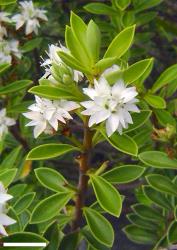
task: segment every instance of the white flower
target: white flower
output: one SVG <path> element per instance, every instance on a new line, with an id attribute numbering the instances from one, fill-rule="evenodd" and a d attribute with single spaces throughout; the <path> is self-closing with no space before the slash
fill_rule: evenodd
<path id="1" fill-rule="evenodd" d="M 51 68 L 52 64 L 58 65 L 59 66 L 63 64 L 63 62 L 61 58 L 59 57 L 58 52 L 61 51 L 66 52 L 64 53 L 69 53 L 69 50 L 64 46 L 60 43 L 60 46 L 53 45 L 49 45 L 49 52 L 47 52 L 48 58 L 40 65 L 44 67 L 45 67 L 45 73 L 42 78 L 48 78 L 52 83 L 56 84 L 58 83 L 52 75 L 52 71 Z M 83 73 L 77 70 L 73 70 L 73 80 L 77 82 L 81 80 L 84 76 Z M 71 74 L 72 72 L 71 68 L 68 67 L 69 70 L 70 68 Z"/>
<path id="2" fill-rule="evenodd" d="M 18 47 L 19 47 L 19 41 L 15 40 L 12 40 L 8 41 L 2 41 L 0 44 L 0 63 L 11 63 L 12 59 L 12 55 L 13 55 L 19 58 L 20 60 L 21 56 L 21 52 Z"/>
<path id="3" fill-rule="evenodd" d="M 4 135 L 7 134 L 8 130 L 8 127 L 11 126 L 15 125 L 15 120 L 6 116 L 6 109 L 2 109 L 1 111 L 0 109 L 0 141 Z"/>
<path id="4" fill-rule="evenodd" d="M 6 22 L 9 23 L 11 22 L 11 20 L 8 16 L 10 15 L 10 13 L 4 12 L 0 12 L 0 23 L 4 22 L 5 24 Z"/>
<path id="5" fill-rule="evenodd" d="M 41 9 L 35 8 L 32 1 L 23 1 L 25 2 L 20 2 L 20 5 L 21 13 L 13 16 L 12 19 L 16 24 L 16 30 L 17 30 L 23 26 L 25 24 L 26 24 L 25 31 L 26 36 L 34 31 L 35 34 L 38 34 L 38 29 L 40 26 L 39 20 L 47 21 L 48 20 L 46 14 L 45 16 L 46 11 Z"/>
<path id="6" fill-rule="evenodd" d="M 2 41 L 5 35 L 6 37 L 7 35 L 7 31 L 5 27 L 0 24 L 0 41 Z"/>
<path id="7" fill-rule="evenodd" d="M 36 138 L 43 132 L 47 133 L 51 133 L 53 129 L 54 130 L 57 131 L 58 129 L 58 122 L 66 123 L 65 119 L 72 119 L 71 114 L 70 116 L 69 111 L 79 108 L 78 104 L 72 101 L 61 100 L 59 101 L 55 100 L 53 101 L 35 96 L 36 103 L 31 105 L 28 109 L 31 111 L 23 114 L 26 118 L 33 120 L 26 125 L 27 126 L 34 126 L 34 137 Z"/>
<path id="8" fill-rule="evenodd" d="M 6 214 L 7 210 L 6 209 L 6 202 L 14 197 L 12 196 L 8 194 L 7 195 L 7 190 L 6 190 L 1 182 L 0 183 L 0 234 L 5 235 L 3 236 L 7 236 L 8 235 L 4 227 L 5 226 L 11 225 L 15 223 L 16 223 L 16 221 L 8 216 Z"/>
<path id="9" fill-rule="evenodd" d="M 128 128 L 128 123 L 132 124 L 133 122 L 131 116 L 129 112 L 140 112 L 135 104 L 138 100 L 134 97 L 138 95 L 135 87 L 128 87 L 127 89 L 122 79 L 118 81 L 111 87 L 103 76 L 97 81 L 96 79 L 94 83 L 94 88 L 87 88 L 83 89 L 84 93 L 91 98 L 91 100 L 82 102 L 81 105 L 87 109 L 81 113 L 84 115 L 90 116 L 89 121 L 89 127 L 95 124 L 98 124 L 106 120 L 106 131 L 108 136 L 110 136 L 117 130 L 121 134 L 123 128 Z"/>
<path id="10" fill-rule="evenodd" d="M 113 65 L 109 68 L 104 71 L 101 76 L 101 77 L 105 77 L 107 74 L 115 72 L 121 69 L 120 68 L 118 65 L 115 64 Z"/>

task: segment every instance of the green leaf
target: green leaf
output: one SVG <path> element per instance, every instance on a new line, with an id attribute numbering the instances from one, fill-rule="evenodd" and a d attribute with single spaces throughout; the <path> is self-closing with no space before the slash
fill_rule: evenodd
<path id="1" fill-rule="evenodd" d="M 145 0 L 141 0 L 140 2 L 139 0 L 137 5 L 135 5 L 136 12 L 138 12 L 154 7 L 157 5 L 158 5 L 164 0 L 147 0 L 149 1 Z"/>
<path id="2" fill-rule="evenodd" d="M 154 93 L 158 91 L 158 90 L 166 85 L 170 82 L 175 79 L 177 79 L 177 64 L 173 65 L 166 69 L 160 76 L 156 81 L 153 86 L 151 90 L 153 94 Z"/>
<path id="3" fill-rule="evenodd" d="M 34 50 L 34 49 L 39 47 L 43 39 L 39 37 L 38 37 L 36 38 L 35 38 L 26 42 L 21 48 L 21 50 L 24 52 L 22 53 L 26 52 L 29 52 L 33 50 Z"/>
<path id="4" fill-rule="evenodd" d="M 134 225 L 127 225 L 123 230 L 127 237 L 132 241 L 136 243 L 145 244 L 149 244 L 151 245 L 155 243 L 158 239 L 158 238 L 154 232 L 152 231 L 143 229 L 138 227 Z"/>
<path id="5" fill-rule="evenodd" d="M 166 193 L 172 195 L 177 195 L 177 187 L 167 176 L 163 176 L 159 174 L 153 174 L 146 176 L 146 179 L 149 185 L 150 185 L 155 189 L 163 193 Z"/>
<path id="6" fill-rule="evenodd" d="M 160 124 L 165 127 L 169 124 L 173 126 L 176 126 L 176 122 L 174 117 L 170 114 L 171 113 L 165 110 L 154 110 L 154 112 Z"/>
<path id="7" fill-rule="evenodd" d="M 134 140 L 127 135 L 123 134 L 124 135 L 121 135 L 117 132 L 115 132 L 112 136 L 108 137 L 107 136 L 105 132 L 104 132 L 102 128 L 100 131 L 104 137 L 113 147 L 122 152 L 127 154 L 137 156 L 138 152 L 138 148 Z"/>
<path id="8" fill-rule="evenodd" d="M 78 151 L 78 148 L 72 146 L 68 144 L 60 144 L 52 143 L 50 144 L 46 144 L 38 146 L 30 151 L 28 154 L 26 159 L 29 160 L 41 160 L 53 158 L 58 157 L 66 153 L 73 151 Z"/>
<path id="9" fill-rule="evenodd" d="M 134 11 L 131 10 L 129 11 L 124 12 L 124 15 L 122 17 L 122 21 L 121 19 L 123 26 L 123 27 L 127 27 L 134 24 L 135 22 L 135 15 Z"/>
<path id="10" fill-rule="evenodd" d="M 72 197 L 74 193 L 72 192 L 65 192 L 61 193 L 55 194 L 47 198 L 46 198 L 37 204 L 37 205 L 34 209 L 31 216 L 31 223 L 34 224 L 40 223 L 48 220 L 51 219 L 59 214 L 60 211 Z"/>
<path id="11" fill-rule="evenodd" d="M 172 209 L 172 207 L 170 201 L 164 194 L 157 191 L 152 188 L 153 187 L 148 186 L 144 186 L 143 189 L 144 194 L 153 202 L 159 206 L 164 209 L 164 208 L 168 210 Z"/>
<path id="12" fill-rule="evenodd" d="M 139 178 L 144 172 L 145 168 L 142 167 L 137 165 L 126 165 L 122 166 L 116 167 L 107 172 L 102 175 L 108 182 L 115 184 L 119 184 L 128 183 L 133 181 Z"/>
<path id="13" fill-rule="evenodd" d="M 40 167 L 42 168 L 39 168 L 35 169 L 35 174 L 37 178 L 42 185 L 48 189 L 49 189 L 55 192 L 60 192 L 65 190 L 66 189 L 62 186 L 67 183 L 67 182 L 63 176 L 58 172 L 57 171 L 50 168 Z"/>
<path id="14" fill-rule="evenodd" d="M 2 170 L 15 167 L 15 164 L 19 155 L 21 151 L 21 146 L 17 146 L 19 147 L 14 148 L 4 159 L 0 166 L 1 171 Z"/>
<path id="15" fill-rule="evenodd" d="M 14 205 L 13 207 L 17 214 L 17 215 L 21 213 L 30 206 L 35 196 L 35 193 L 33 192 L 25 194 L 24 195 L 20 197 Z"/>
<path id="16" fill-rule="evenodd" d="M 108 15 L 112 16 L 113 15 L 117 15 L 118 13 L 111 7 L 110 6 L 103 3 L 90 3 L 86 5 L 85 4 L 84 9 L 87 11 L 94 14 Z"/>
<path id="17" fill-rule="evenodd" d="M 16 0 L 0 0 L 0 5 L 8 5 L 16 3 Z"/>
<path id="18" fill-rule="evenodd" d="M 135 30 L 135 26 L 132 26 L 128 27 L 119 33 L 113 40 L 109 46 L 106 52 L 105 53 L 104 58 L 112 57 L 116 57 L 119 58 L 128 50 L 132 43 L 134 35 Z"/>
<path id="19" fill-rule="evenodd" d="M 22 233 L 18 233 L 12 234 L 7 237 L 3 238 L 3 242 L 14 243 L 18 243 L 23 241 L 25 243 L 39 243 L 43 242 L 44 243 L 48 243 L 48 242 L 44 237 L 40 236 L 37 234 L 29 232 L 20 232 Z M 33 250 L 41 250 L 45 247 L 33 247 Z M 20 247 L 20 250 L 27 250 L 27 247 Z M 12 247 L 5 247 L 6 250 L 12 250 Z M 13 247 L 13 250 L 19 250 L 19 247 Z"/>
<path id="20" fill-rule="evenodd" d="M 153 58 L 149 59 L 142 60 L 132 65 L 127 69 L 123 72 L 123 78 L 126 84 L 127 83 L 129 84 L 135 81 L 141 77 L 146 71 L 151 64 L 152 64 L 153 60 Z"/>
<path id="21" fill-rule="evenodd" d="M 132 214 L 128 214 L 127 217 L 130 222 L 138 227 L 145 229 L 150 229 L 148 230 L 156 231 L 158 228 L 158 224 L 153 223 L 152 221 L 146 220 L 143 218 L 143 220 L 141 216 L 140 218 L 137 214 L 131 213 Z"/>
<path id="22" fill-rule="evenodd" d="M 30 80 L 18 80 L 20 81 L 16 81 L 7 85 L 8 86 L 0 87 L 0 95 L 10 94 L 11 93 L 19 91 L 25 88 L 31 84 L 33 82 Z"/>
<path id="23" fill-rule="evenodd" d="M 133 211 L 139 216 L 147 220 L 160 223 L 161 222 L 165 221 L 164 220 L 163 216 L 161 215 L 159 211 L 154 208 L 150 207 L 146 205 L 140 204 L 136 204 L 132 206 Z"/>
<path id="24" fill-rule="evenodd" d="M 2 182 L 5 187 L 5 188 L 9 186 L 9 185 L 14 179 L 16 175 L 17 171 L 17 169 L 15 168 L 7 170 L 6 170 L 0 173 L 0 182 Z"/>
<path id="25" fill-rule="evenodd" d="M 75 231 L 75 232 L 70 233 L 64 236 L 60 244 L 59 249 L 60 250 L 77 250 L 78 240 L 79 242 L 79 232 Z"/>
<path id="26" fill-rule="evenodd" d="M 83 210 L 83 212 L 90 230 L 95 238 L 101 243 L 109 247 L 110 247 L 113 245 L 114 239 L 114 232 L 112 227 L 108 220 L 104 218 L 101 214 L 96 211 L 92 209 L 87 207 L 86 209 L 86 206 Z"/>
<path id="27" fill-rule="evenodd" d="M 94 238 L 91 233 L 87 227 L 86 227 L 84 228 L 83 228 L 81 232 L 84 237 L 87 241 L 88 243 L 92 245 L 94 249 L 109 250 L 109 249 Z"/>
<path id="28" fill-rule="evenodd" d="M 170 225 L 167 233 L 168 242 L 171 244 L 176 244 L 177 242 L 177 221 L 173 221 Z"/>
<path id="29" fill-rule="evenodd" d="M 117 0 L 116 3 L 117 6 L 122 10 L 124 10 L 130 5 L 131 1 L 132 0 Z"/>
<path id="30" fill-rule="evenodd" d="M 41 85 L 42 86 L 36 86 L 31 88 L 28 92 L 42 97 L 54 100 L 67 99 L 65 100 L 76 101 L 83 101 L 84 99 L 83 95 L 82 94 L 78 96 L 78 94 L 74 92 L 71 93 L 70 91 L 65 89 L 61 87 L 57 87 Z"/>
<path id="31" fill-rule="evenodd" d="M 86 51 L 82 46 L 82 45 L 75 35 L 72 30 L 69 26 L 66 27 L 65 38 L 67 47 L 70 51 L 73 57 L 77 59 L 76 60 L 81 62 L 85 68 L 91 68 L 92 64 L 92 63 Z"/>
<path id="32" fill-rule="evenodd" d="M 154 108 L 158 109 L 162 109 L 166 108 L 166 104 L 165 100 L 161 97 L 156 95 L 153 95 L 148 93 L 148 94 L 145 95 L 144 98 L 147 103 Z"/>
<path id="33" fill-rule="evenodd" d="M 26 210 L 20 214 L 19 217 L 20 223 L 23 231 L 24 231 L 29 222 L 31 214 L 30 213 L 28 210 Z"/>
<path id="34" fill-rule="evenodd" d="M 133 124 L 130 124 L 128 128 L 123 132 L 125 133 L 129 133 L 129 132 L 134 130 L 140 127 L 146 123 L 146 121 L 148 121 L 150 116 L 152 112 L 149 110 L 141 110 L 141 112 L 139 113 L 132 113 L 131 117 L 132 115 Z"/>
<path id="35" fill-rule="evenodd" d="M 99 59 L 100 50 L 101 42 L 101 33 L 98 26 L 96 24 L 93 20 L 91 20 L 88 25 L 86 34 L 87 38 L 87 45 L 91 55 L 94 62 L 97 62 Z"/>
<path id="36" fill-rule="evenodd" d="M 119 217 L 121 212 L 122 206 L 122 200 L 120 195 L 118 191 L 110 183 L 106 181 L 103 177 L 94 175 L 90 175 L 90 180 L 92 185 L 98 202 L 101 207 L 110 214 L 115 215 L 113 216 Z"/>
<path id="37" fill-rule="evenodd" d="M 62 51 L 59 51 L 58 54 L 59 56 L 62 60 L 67 65 L 72 68 L 80 71 L 84 73 L 88 74 L 92 71 L 91 70 L 85 67 L 76 59 L 71 55 L 69 55 L 69 54 Z"/>
<path id="38" fill-rule="evenodd" d="M 100 73 L 104 71 L 106 69 L 110 67 L 115 63 L 117 59 L 116 57 L 111 57 L 113 58 L 105 58 L 98 61 L 95 65 L 95 71 Z"/>
<path id="39" fill-rule="evenodd" d="M 0 75 L 2 73 L 12 65 L 8 63 L 2 63 L 4 64 L 0 64 Z"/>
<path id="40" fill-rule="evenodd" d="M 139 154 L 138 156 L 140 160 L 141 161 L 148 166 L 154 167 L 156 168 L 173 169 L 177 169 L 177 160 L 173 159 L 170 159 L 166 153 L 158 151 L 147 151 Z"/>

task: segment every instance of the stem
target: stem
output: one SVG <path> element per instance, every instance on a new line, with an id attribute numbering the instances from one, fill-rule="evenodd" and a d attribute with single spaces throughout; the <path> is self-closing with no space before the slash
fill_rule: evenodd
<path id="1" fill-rule="evenodd" d="M 84 131 L 83 148 L 83 152 L 80 156 L 79 161 L 79 174 L 78 191 L 75 203 L 75 212 L 74 219 L 72 225 L 72 231 L 74 231 L 79 228 L 80 223 L 82 218 L 82 209 L 85 203 L 85 201 L 87 190 L 89 177 L 86 174 L 90 166 L 90 157 L 92 145 L 92 134 L 88 126 L 88 119 L 87 117 L 84 123 Z"/>

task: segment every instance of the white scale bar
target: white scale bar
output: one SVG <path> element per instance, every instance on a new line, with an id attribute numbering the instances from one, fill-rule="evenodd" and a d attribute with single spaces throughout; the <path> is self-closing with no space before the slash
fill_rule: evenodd
<path id="1" fill-rule="evenodd" d="M 8 246 L 14 247 L 18 246 L 19 247 L 25 247 L 23 246 L 28 247 L 41 247 L 39 246 L 44 247 L 46 247 L 47 244 L 45 243 L 3 243 L 3 247 L 10 247 Z"/>

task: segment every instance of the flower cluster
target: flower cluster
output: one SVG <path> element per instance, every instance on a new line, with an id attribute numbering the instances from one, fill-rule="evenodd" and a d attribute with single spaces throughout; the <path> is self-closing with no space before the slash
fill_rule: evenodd
<path id="1" fill-rule="evenodd" d="M 1 182 L 0 183 L 0 234 L 5 235 L 3 236 L 7 236 L 8 235 L 4 227 L 4 226 L 8 226 L 13 224 L 17 222 L 16 221 L 8 216 L 7 216 L 6 212 L 7 214 L 6 203 L 7 201 L 13 198 L 13 196 L 12 196 L 8 194 L 7 195 L 7 190 L 6 190 Z"/>
<path id="2" fill-rule="evenodd" d="M 122 128 L 128 128 L 128 123 L 132 124 L 133 122 L 131 116 L 129 112 L 140 112 L 138 108 L 135 104 L 138 100 L 134 97 L 138 94 L 136 91 L 135 87 L 130 87 L 126 88 L 124 81 L 122 79 L 118 81 L 111 87 L 105 78 L 101 77 L 98 81 L 96 79 L 94 82 L 94 88 L 84 88 L 83 91 L 91 100 L 80 103 L 87 109 L 81 113 L 84 115 L 90 116 L 89 123 L 89 127 L 95 124 L 98 124 L 106 120 L 106 131 L 108 136 L 110 136 L 117 130 L 122 135 Z"/>
<path id="3" fill-rule="evenodd" d="M 32 1 L 23 1 L 25 2 L 20 2 L 20 7 L 21 13 L 13 16 L 12 19 L 16 24 L 16 31 L 24 25 L 26 25 L 25 28 L 25 34 L 28 35 L 32 33 L 33 32 L 36 34 L 38 34 L 38 29 L 40 26 L 40 20 L 46 21 L 48 20 L 46 14 L 45 16 L 46 11 L 35 7 L 34 6 Z"/>
<path id="4" fill-rule="evenodd" d="M 2 109 L 1 111 L 0 109 L 0 141 L 2 140 L 3 136 L 5 136 L 6 135 L 8 131 L 8 127 L 11 126 L 15 125 L 15 120 L 6 116 L 6 109 Z"/>
<path id="5" fill-rule="evenodd" d="M 83 93 L 91 99 L 78 104 L 74 102 L 70 102 L 65 100 L 53 101 L 37 97 L 36 95 L 36 103 L 28 107 L 31 111 L 23 114 L 24 116 L 32 120 L 26 126 L 35 126 L 34 133 L 35 138 L 39 136 L 42 132 L 51 133 L 53 128 L 56 132 L 58 129 L 58 121 L 65 123 L 65 119 L 70 119 L 72 118 L 68 112 L 83 106 L 85 110 L 80 113 L 83 115 L 90 116 L 89 121 L 89 127 L 102 122 L 106 121 L 106 131 L 108 136 L 111 136 L 116 130 L 122 135 L 122 130 L 128 128 L 128 125 L 133 123 L 130 112 L 141 112 L 135 104 L 139 101 L 135 98 L 138 94 L 135 87 L 127 87 L 122 79 L 118 80 L 112 87 L 106 79 L 107 74 L 120 70 L 119 65 L 114 65 L 104 71 L 98 80 L 94 79 L 94 87 L 83 88 Z M 62 51 L 69 54 L 69 50 L 63 46 L 50 45 L 48 54 L 49 58 L 45 60 L 42 64 L 45 69 L 45 73 L 42 78 L 48 79 L 51 85 L 59 85 L 66 82 L 63 80 L 70 76 L 70 81 L 78 82 L 83 77 L 83 73 L 76 70 L 73 70 L 66 65 L 59 56 L 58 52 Z"/>
<path id="6" fill-rule="evenodd" d="M 71 115 L 68 112 L 76 109 L 80 107 L 79 106 L 78 104 L 72 101 L 60 100 L 61 101 L 54 100 L 54 101 L 42 98 L 35 96 L 36 103 L 31 105 L 28 109 L 31 111 L 22 114 L 24 115 L 24 116 L 32 120 L 32 121 L 27 124 L 27 126 L 34 126 L 34 137 L 36 138 L 43 132 L 49 134 L 54 132 L 52 131 L 57 131 L 58 129 L 58 122 L 65 123 L 66 123 L 65 119 L 72 119 Z"/>
<path id="7" fill-rule="evenodd" d="M 46 78 L 50 80 L 53 85 L 57 85 L 59 81 L 60 82 L 66 83 L 64 82 L 68 80 L 73 80 L 76 82 L 77 82 L 83 78 L 83 73 L 79 71 L 75 70 L 73 70 L 64 64 L 64 63 L 61 59 L 58 54 L 58 52 L 62 51 L 68 53 L 69 51 L 66 47 L 60 44 L 60 46 L 54 45 L 50 45 L 49 48 L 49 52 L 47 52 L 48 58 L 40 65 L 44 67 L 45 67 L 45 73 L 42 78 Z"/>

